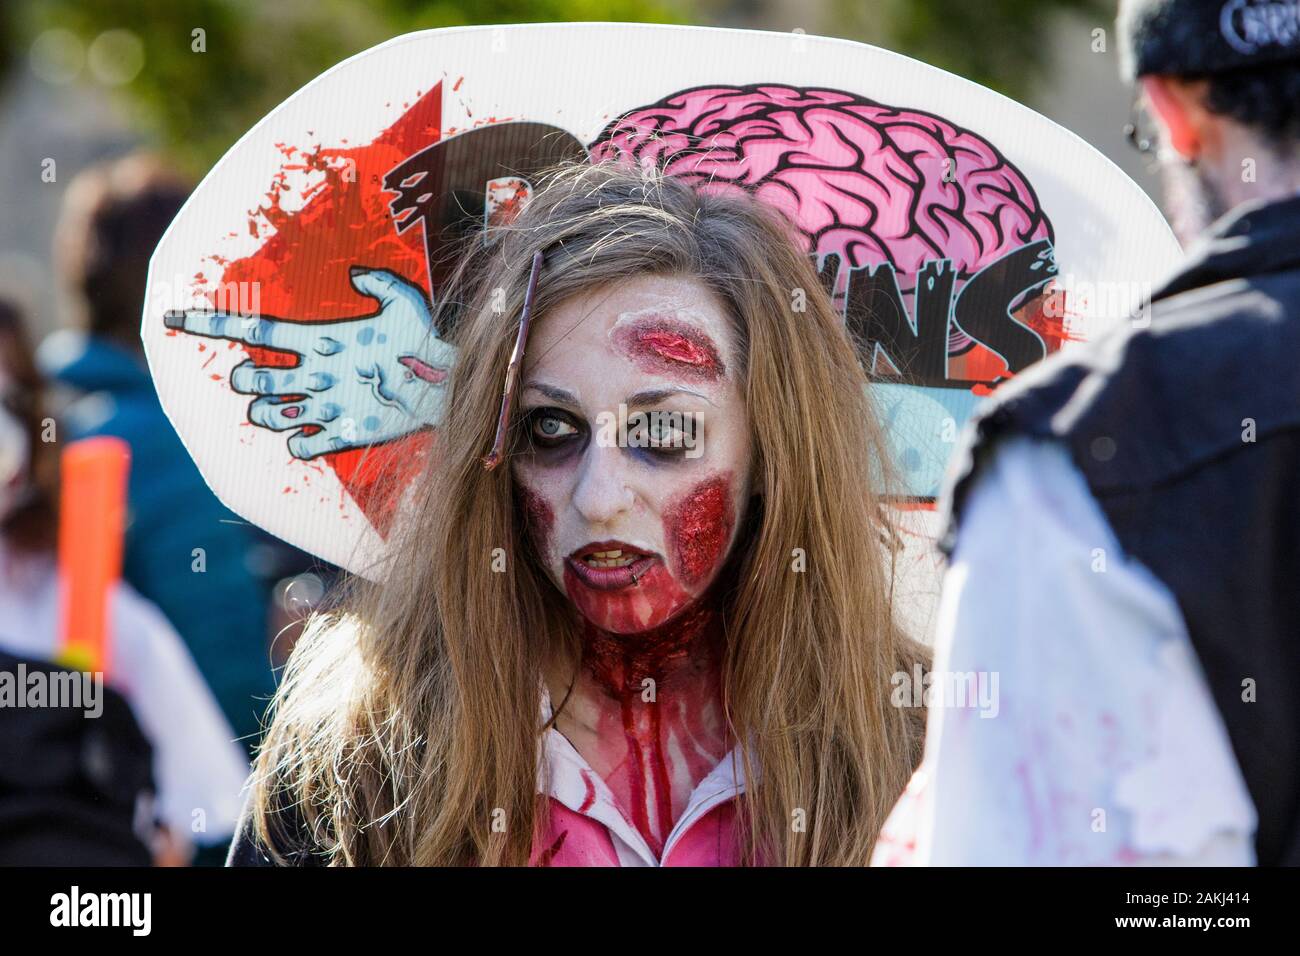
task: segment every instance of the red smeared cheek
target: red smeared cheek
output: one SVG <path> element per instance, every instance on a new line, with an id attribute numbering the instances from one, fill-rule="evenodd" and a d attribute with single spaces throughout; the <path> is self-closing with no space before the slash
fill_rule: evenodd
<path id="1" fill-rule="evenodd" d="M 703 381 L 713 381 L 725 374 L 725 367 L 712 340 L 700 330 L 689 324 L 663 317 L 656 317 L 618 329 L 614 334 L 615 345 L 642 370 L 652 374 L 675 374 Z"/>
<path id="2" fill-rule="evenodd" d="M 710 478 L 696 485 L 669 507 L 664 519 L 666 553 L 663 561 L 656 561 L 634 585 L 613 590 L 595 590 L 585 585 L 566 560 L 563 574 L 565 591 L 586 620 L 597 628 L 613 634 L 639 634 L 656 629 L 668 622 L 697 597 L 692 591 L 707 582 L 722 564 L 735 522 L 731 493 L 731 474 L 725 473 Z"/>
<path id="3" fill-rule="evenodd" d="M 731 474 L 722 474 L 707 479 L 694 487 L 669 508 L 665 516 L 665 535 L 680 582 L 687 587 L 693 588 L 706 581 L 721 564 L 734 527 L 734 514 L 731 498 Z"/>
<path id="4" fill-rule="evenodd" d="M 545 559 L 549 553 L 549 546 L 554 524 L 554 513 L 548 502 L 541 495 L 529 488 L 521 488 L 521 499 L 526 530 L 531 537 L 539 555 Z"/>

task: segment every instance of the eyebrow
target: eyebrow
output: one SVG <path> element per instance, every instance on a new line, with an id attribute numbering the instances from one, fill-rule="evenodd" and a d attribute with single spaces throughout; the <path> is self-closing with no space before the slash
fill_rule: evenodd
<path id="1" fill-rule="evenodd" d="M 530 382 L 525 385 L 525 390 L 535 390 L 553 401 L 574 406 L 580 405 L 578 398 L 573 392 L 546 383 Z"/>
<path id="2" fill-rule="evenodd" d="M 712 405 L 716 404 L 705 395 L 697 391 L 687 388 L 678 386 L 672 387 L 643 390 L 626 397 L 625 404 L 629 407 L 637 407 L 656 404 L 671 396 L 678 394 L 687 394 L 701 399 Z"/>

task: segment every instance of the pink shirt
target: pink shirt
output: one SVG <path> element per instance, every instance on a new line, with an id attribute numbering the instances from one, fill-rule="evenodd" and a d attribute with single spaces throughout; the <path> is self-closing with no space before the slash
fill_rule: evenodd
<path id="1" fill-rule="evenodd" d="M 665 843 L 662 858 L 656 856 L 616 802 L 609 787 L 561 732 L 552 727 L 547 730 L 543 742 L 543 762 L 539 771 L 538 792 L 549 794 L 550 815 L 547 833 L 533 845 L 532 865 L 543 866 L 734 866 L 740 863 L 735 826 L 737 798 L 744 790 L 743 766 L 738 749 L 732 749 L 696 787 Z M 543 693 L 544 719 L 551 718 L 549 696 Z"/>

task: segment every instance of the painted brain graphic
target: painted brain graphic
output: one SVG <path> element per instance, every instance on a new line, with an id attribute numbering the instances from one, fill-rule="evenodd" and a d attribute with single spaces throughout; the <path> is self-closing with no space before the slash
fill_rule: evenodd
<path id="1" fill-rule="evenodd" d="M 1025 177 L 985 139 L 928 113 L 889 107 L 845 92 L 764 84 L 743 87 L 711 86 L 679 92 L 655 104 L 630 111 L 611 123 L 591 146 L 592 159 L 654 164 L 708 192 L 744 188 L 783 210 L 799 228 L 808 254 L 838 254 L 852 267 L 889 262 L 895 269 L 903 292 L 911 291 L 916 274 L 927 260 L 950 259 L 959 283 L 1005 254 L 1037 239 L 1052 239 L 1052 228 Z"/>

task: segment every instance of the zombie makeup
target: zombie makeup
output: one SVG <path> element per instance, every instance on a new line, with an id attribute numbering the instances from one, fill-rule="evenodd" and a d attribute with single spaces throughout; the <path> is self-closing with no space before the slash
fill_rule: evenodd
<path id="1" fill-rule="evenodd" d="M 522 520 L 554 586 L 568 598 L 580 623 L 582 666 L 557 659 L 547 679 L 553 701 L 562 701 L 555 723 L 610 787 L 622 809 L 657 854 L 694 787 L 732 746 L 721 702 L 723 634 L 719 595 L 730 580 L 729 560 L 750 494 L 752 463 L 748 410 L 736 370 L 742 366 L 725 306 L 701 280 L 682 277 L 641 276 L 571 299 L 540 316 L 532 331 L 519 396 L 511 460 Z"/>
<path id="2" fill-rule="evenodd" d="M 610 334 L 617 349 L 649 374 L 675 376 L 698 381 L 715 381 L 725 375 L 726 367 L 712 338 L 699 325 L 684 320 L 676 314 L 651 309 L 640 313 L 629 313 L 620 317 Z"/>
<path id="3" fill-rule="evenodd" d="M 665 840 L 694 784 L 712 769 L 727 749 L 726 727 L 716 707 L 721 695 L 720 651 L 723 633 L 716 609 L 706 602 L 697 602 L 663 628 L 634 635 L 614 635 L 587 623 L 584 635 L 584 667 L 606 705 L 586 710 L 596 735 L 586 748 L 588 758 L 604 770 L 603 776 L 630 819 L 656 854 L 662 854 Z M 653 703 L 645 700 L 646 687 L 655 688 Z"/>
<path id="4" fill-rule="evenodd" d="M 554 523 L 554 515 L 548 502 L 542 496 L 524 487 L 521 492 L 526 533 L 530 536 L 538 553 L 544 560 L 549 551 L 550 538 Z"/>
<path id="5" fill-rule="evenodd" d="M 512 465 L 526 524 L 551 578 L 589 625 L 614 635 L 638 635 L 659 630 L 701 598 L 726 562 L 750 483 L 749 428 L 744 398 L 731 370 L 737 363 L 725 308 L 700 280 L 648 275 L 562 304 L 537 321 L 521 386 Z"/>
<path id="6" fill-rule="evenodd" d="M 678 501 L 674 502 L 665 517 L 665 538 L 669 543 L 680 580 L 688 587 L 696 586 L 708 579 L 716 572 L 730 543 L 736 519 L 732 505 L 730 474 L 720 474 L 701 481 Z"/>
<path id="7" fill-rule="evenodd" d="M 668 503 L 662 519 L 661 538 L 665 550 L 656 553 L 617 539 L 586 543 L 565 558 L 565 591 L 587 621 L 613 634 L 630 635 L 659 628 L 690 604 L 721 569 L 736 523 L 729 472 L 705 478 Z"/>

